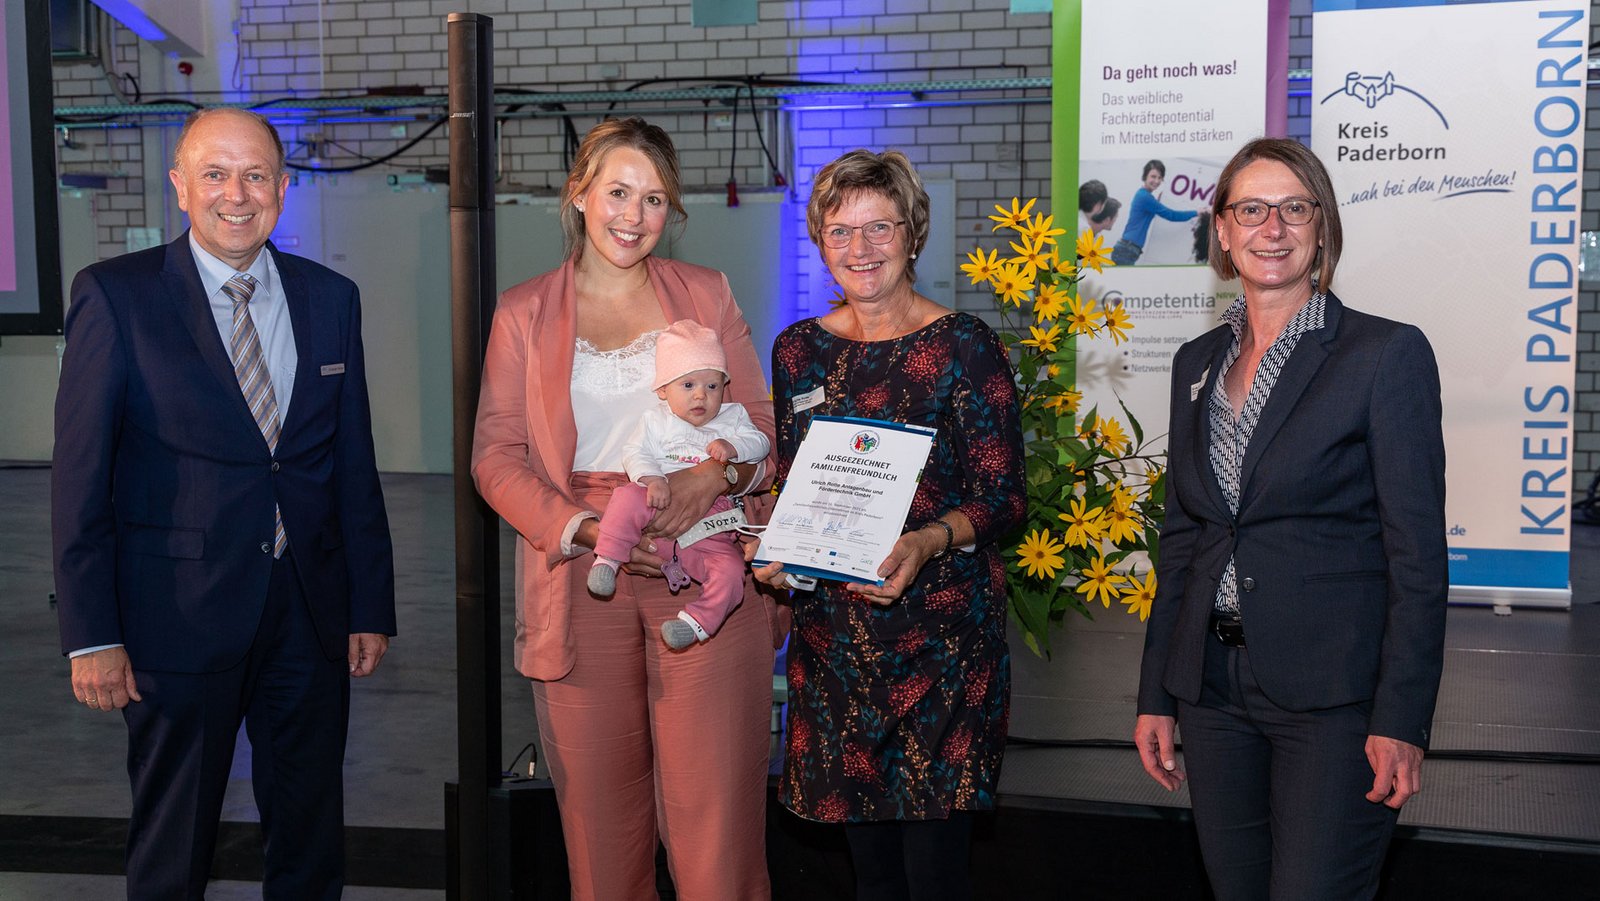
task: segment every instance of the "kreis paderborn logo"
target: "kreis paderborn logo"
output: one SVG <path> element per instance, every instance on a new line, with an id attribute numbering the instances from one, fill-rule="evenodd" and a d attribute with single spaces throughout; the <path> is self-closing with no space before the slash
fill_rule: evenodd
<path id="1" fill-rule="evenodd" d="M 1438 106 L 1417 90 L 1399 82 L 1392 70 L 1380 75 L 1367 75 L 1357 71 L 1348 72 L 1342 85 L 1322 98 L 1318 105 L 1332 105 L 1344 113 L 1359 111 L 1362 107 L 1371 114 L 1367 121 L 1342 120 L 1337 123 L 1335 159 L 1340 162 L 1400 162 L 1447 159 L 1448 147 L 1438 142 L 1444 137 L 1431 124 L 1435 119 L 1446 133 L 1450 128 L 1448 120 Z M 1426 113 L 1414 107 L 1426 107 Z"/>
<path id="2" fill-rule="evenodd" d="M 1383 76 L 1365 75 L 1358 72 L 1351 72 L 1346 75 L 1344 85 L 1324 97 L 1318 105 L 1325 105 L 1336 97 L 1348 96 L 1363 103 L 1369 109 L 1375 109 L 1382 102 L 1399 94 L 1414 97 L 1435 114 L 1443 126 L 1448 130 L 1449 124 L 1445 116 L 1434 103 L 1414 89 L 1397 83 L 1393 71 L 1388 71 Z"/>

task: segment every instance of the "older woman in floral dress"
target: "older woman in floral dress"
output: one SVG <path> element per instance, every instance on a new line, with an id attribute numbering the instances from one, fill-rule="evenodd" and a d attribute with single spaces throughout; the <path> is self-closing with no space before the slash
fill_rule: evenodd
<path id="1" fill-rule="evenodd" d="M 823 583 L 814 591 L 797 592 L 789 658 L 789 734 L 780 800 L 794 813 L 809 819 L 846 824 L 861 899 L 934 899 L 970 897 L 967 867 L 972 812 L 993 808 L 1004 742 L 1009 695 L 1005 573 L 996 540 L 1021 522 L 1025 508 L 1024 473 L 1015 378 L 1002 342 L 980 319 L 942 307 L 915 291 L 913 261 L 927 239 L 929 201 L 905 155 L 857 150 L 820 170 L 807 212 L 809 232 L 847 301 L 838 310 L 788 327 L 775 342 L 772 367 L 781 482 L 814 416 L 821 414 L 866 417 L 935 427 L 938 433 L 909 512 L 906 530 L 879 571 L 884 585 Z M 783 583 L 780 563 L 756 571 L 764 582 Z"/>

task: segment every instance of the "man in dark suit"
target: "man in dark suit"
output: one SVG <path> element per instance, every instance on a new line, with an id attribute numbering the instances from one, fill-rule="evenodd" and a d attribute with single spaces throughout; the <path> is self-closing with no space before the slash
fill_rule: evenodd
<path id="1" fill-rule="evenodd" d="M 1288 139 L 1257 139 L 1244 147 L 1218 178 L 1210 262 L 1221 279 L 1240 278 L 1243 294 L 1224 315 L 1225 324 L 1183 346 L 1174 358 L 1166 518 L 1161 535 L 1158 591 L 1150 613 L 1141 674 L 1135 740 L 1146 772 L 1171 791 L 1187 776 L 1207 872 L 1218 901 L 1349 899 L 1372 897 L 1398 810 L 1417 790 L 1442 668 L 1447 574 L 1444 513 L 1444 456 L 1438 371 L 1426 337 L 1415 327 L 1348 309 L 1330 290 L 1342 243 L 1337 200 L 1326 171 L 1310 151 Z M 1187 773 L 1177 765 L 1173 726 L 1181 727 Z"/>
<path id="2" fill-rule="evenodd" d="M 73 694 L 93 710 L 122 710 L 129 730 L 128 767 L 134 796 L 127 852 L 128 896 L 137 899 L 203 898 L 239 723 L 246 723 L 265 848 L 265 898 L 337 899 L 343 886 L 342 759 L 347 727 L 350 678 L 372 674 L 394 634 L 393 556 L 374 458 L 356 286 L 312 261 L 281 253 L 268 242 L 288 183 L 281 141 L 265 118 L 241 110 L 215 109 L 193 114 L 180 135 L 170 176 L 192 229 L 171 244 L 91 265 L 74 279 L 57 404 L 52 503 L 55 568 L 63 651 L 71 657 Z"/>

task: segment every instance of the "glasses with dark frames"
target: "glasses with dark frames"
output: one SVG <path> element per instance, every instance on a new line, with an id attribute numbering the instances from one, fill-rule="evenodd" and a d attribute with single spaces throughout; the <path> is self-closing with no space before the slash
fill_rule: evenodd
<path id="1" fill-rule="evenodd" d="M 1317 201 L 1301 198 L 1292 198 L 1271 204 L 1261 200 L 1240 200 L 1222 207 L 1231 211 L 1236 223 L 1245 227 L 1258 226 L 1266 222 L 1272 209 L 1276 209 L 1281 220 L 1285 225 L 1296 226 L 1308 224 L 1312 219 L 1319 204 Z"/>

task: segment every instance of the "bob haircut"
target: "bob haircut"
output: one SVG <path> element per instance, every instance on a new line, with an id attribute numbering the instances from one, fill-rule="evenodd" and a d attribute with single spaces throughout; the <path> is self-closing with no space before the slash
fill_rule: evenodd
<path id="1" fill-rule="evenodd" d="M 806 215 L 809 238 L 822 251 L 822 231 L 825 217 L 839 209 L 848 200 L 860 194 L 876 194 L 892 201 L 910 236 L 909 253 L 905 272 L 907 281 L 915 282 L 914 260 L 924 247 L 928 237 L 930 217 L 930 201 L 922 182 L 906 155 L 895 149 L 876 154 L 863 148 L 845 154 L 822 168 L 814 178 Z"/>
<path id="2" fill-rule="evenodd" d="M 560 195 L 560 218 L 566 257 L 575 260 L 581 258 L 585 237 L 584 214 L 577 210 L 575 202 L 592 184 L 604 160 L 612 150 L 625 147 L 640 151 L 651 161 L 665 189 L 669 208 L 668 225 L 681 225 L 688 217 L 682 201 L 681 181 L 677 155 L 671 138 L 663 129 L 638 117 L 607 119 L 592 127 L 581 143 Z"/>
<path id="3" fill-rule="evenodd" d="M 1230 193 L 1239 174 L 1248 164 L 1261 160 L 1275 161 L 1288 167 L 1317 203 L 1316 218 L 1319 247 L 1314 263 L 1317 291 L 1330 291 L 1342 248 L 1342 230 L 1337 199 L 1327 170 L 1318 158 L 1305 146 L 1293 140 L 1281 138 L 1258 138 L 1248 143 L 1227 163 L 1219 177 L 1212 204 L 1212 223 L 1215 228 L 1230 212 L 1225 209 L 1233 200 Z M 1209 265 L 1224 281 L 1238 278 L 1238 271 L 1214 235 L 1209 250 Z"/>
<path id="4" fill-rule="evenodd" d="M 186 117 L 180 130 L 173 149 L 172 169 L 182 171 L 183 159 L 187 141 L 193 129 L 201 120 L 223 113 L 234 114 L 244 117 L 246 121 L 252 121 L 263 129 L 270 138 L 277 157 L 277 173 L 282 176 L 286 167 L 286 158 L 283 144 L 278 130 L 266 117 L 254 111 L 229 107 L 214 107 L 194 110 Z"/>

